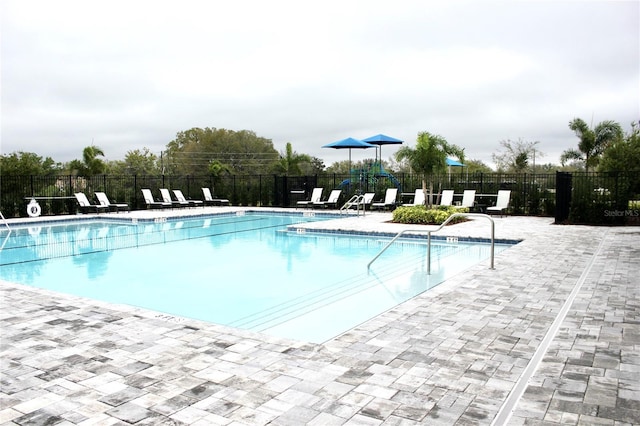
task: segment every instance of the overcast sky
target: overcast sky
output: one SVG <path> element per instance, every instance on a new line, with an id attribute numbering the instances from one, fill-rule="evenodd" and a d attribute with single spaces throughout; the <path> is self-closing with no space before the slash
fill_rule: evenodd
<path id="1" fill-rule="evenodd" d="M 290 141 L 295 151 L 322 158 L 327 166 L 347 157 L 347 152 L 320 147 L 346 137 L 363 138 L 383 132 L 413 146 L 420 131 L 438 134 L 465 149 L 466 156 L 492 165 L 491 154 L 500 149 L 500 140 L 540 141 L 538 148 L 546 155 L 536 163 L 558 163 L 561 151 L 576 147 L 578 140 L 567 125 L 575 116 L 595 124 L 604 120 L 617 120 L 627 132 L 631 122 L 640 118 L 640 1 L 375 1 L 185 0 L 175 1 L 3 0 L 1 4 L 1 150 L 4 155 L 16 151 L 34 152 L 61 162 L 81 157 L 82 149 L 92 143 L 103 149 L 108 160 L 121 160 L 129 150 L 147 148 L 158 155 L 179 132 L 198 126 L 253 131 L 259 136 L 272 140 L 278 152 Z M 353 161 L 374 156 L 372 151 L 352 151 Z M 383 159 L 392 156 L 398 145 L 382 147 Z"/>

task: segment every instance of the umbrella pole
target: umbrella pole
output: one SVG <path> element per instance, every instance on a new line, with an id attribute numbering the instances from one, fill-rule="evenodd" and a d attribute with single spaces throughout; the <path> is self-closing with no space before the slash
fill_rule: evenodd
<path id="1" fill-rule="evenodd" d="M 349 186 L 349 190 L 351 187 L 352 181 L 351 176 L 352 178 L 351 167 L 351 148 L 349 148 L 349 155 L 348 168 Z"/>

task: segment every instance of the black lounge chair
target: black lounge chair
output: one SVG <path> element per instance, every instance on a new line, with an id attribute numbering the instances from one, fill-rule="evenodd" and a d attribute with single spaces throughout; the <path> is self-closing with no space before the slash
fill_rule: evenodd
<path id="1" fill-rule="evenodd" d="M 141 189 L 147 208 L 159 208 L 163 209 L 172 207 L 172 203 L 167 203 L 163 201 L 156 201 L 153 197 L 152 193 L 150 189 Z"/>
<path id="2" fill-rule="evenodd" d="M 85 194 L 81 192 L 74 194 L 78 202 L 80 211 L 84 213 L 91 211 L 95 211 L 97 214 L 101 211 L 106 211 L 110 210 L 108 206 L 104 206 L 100 204 L 91 204 Z"/>
<path id="3" fill-rule="evenodd" d="M 186 202 L 192 207 L 203 206 L 204 208 L 204 203 L 202 200 L 198 200 L 186 199 L 184 195 L 181 190 L 173 190 L 175 197 L 178 201 L 182 203 Z"/>
<path id="4" fill-rule="evenodd" d="M 210 189 L 206 187 L 204 187 L 200 189 L 202 189 L 204 200 L 205 205 L 218 206 L 224 206 L 222 205 L 228 206 L 230 203 L 228 199 L 218 198 L 214 198 L 211 193 Z"/>
<path id="5" fill-rule="evenodd" d="M 371 209 L 391 209 L 395 208 L 398 189 L 396 188 L 387 188 L 384 201 L 380 202 L 375 202 L 371 204 Z"/>
<path id="6" fill-rule="evenodd" d="M 296 205 L 296 209 L 299 206 L 303 207 L 307 207 L 311 206 L 315 203 L 319 203 L 321 201 L 323 188 L 319 187 L 317 187 L 313 189 L 311 196 L 309 200 L 305 200 L 297 201 Z"/>
<path id="7" fill-rule="evenodd" d="M 96 197 L 100 205 L 103 205 L 116 212 L 121 211 L 129 211 L 129 205 L 125 203 L 111 203 L 107 196 L 104 192 L 95 192 Z"/>
<path id="8" fill-rule="evenodd" d="M 172 207 L 189 207 L 189 202 L 185 201 L 173 200 L 170 193 L 168 189 L 164 188 L 161 188 L 160 191 L 162 198 L 162 200 L 166 203 L 171 203 Z"/>

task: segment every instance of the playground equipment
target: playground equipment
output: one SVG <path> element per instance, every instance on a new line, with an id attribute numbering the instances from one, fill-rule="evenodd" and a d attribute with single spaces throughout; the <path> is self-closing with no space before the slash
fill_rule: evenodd
<path id="1" fill-rule="evenodd" d="M 401 193 L 401 184 L 399 180 L 385 169 L 380 161 L 370 162 L 366 168 L 350 169 L 350 177 L 342 181 L 339 187 L 348 191 L 349 187 L 353 184 L 357 184 L 360 191 L 375 191 L 378 185 L 385 180 L 389 180 Z"/>

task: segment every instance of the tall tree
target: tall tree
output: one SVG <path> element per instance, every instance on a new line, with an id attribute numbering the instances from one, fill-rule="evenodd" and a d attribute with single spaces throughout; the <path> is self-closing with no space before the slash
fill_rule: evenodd
<path id="1" fill-rule="evenodd" d="M 623 131 L 619 123 L 609 120 L 601 122 L 592 129 L 587 125 L 585 121 L 579 118 L 574 118 L 569 124 L 569 128 L 573 131 L 580 140 L 577 149 L 569 149 L 564 151 L 560 158 L 561 163 L 563 166 L 570 160 L 576 160 L 583 161 L 587 172 L 592 168 L 597 166 L 600 158 L 604 151 L 611 144 L 623 138 Z"/>
<path id="2" fill-rule="evenodd" d="M 158 156 L 152 153 L 149 149 L 145 147 L 142 150 L 138 149 L 128 151 L 123 161 L 115 161 L 109 163 L 109 172 L 115 174 L 144 175 L 160 174 L 160 169 Z"/>
<path id="3" fill-rule="evenodd" d="M 280 153 L 280 157 L 277 163 L 274 164 L 273 169 L 275 173 L 285 175 L 298 175 L 302 174 L 301 163 L 311 163 L 311 156 L 304 154 L 299 154 L 293 150 L 291 143 L 286 143 L 285 153 Z"/>
<path id="4" fill-rule="evenodd" d="M 60 166 L 55 164 L 53 159 L 49 157 L 43 158 L 34 153 L 23 151 L 0 155 L 0 174 L 5 176 L 12 175 L 47 175 L 55 173 L 60 170 Z"/>
<path id="5" fill-rule="evenodd" d="M 537 141 L 533 142 L 526 141 L 520 138 L 517 141 L 507 140 L 500 141 L 500 145 L 502 146 L 502 150 L 492 154 L 492 158 L 497 167 L 498 171 L 516 173 L 524 173 L 529 167 L 529 162 L 533 155 L 543 156 L 543 154 L 535 148 Z"/>
<path id="6" fill-rule="evenodd" d="M 428 132 L 420 132 L 418 136 L 415 149 L 405 145 L 399 149 L 394 156 L 398 162 L 407 161 L 414 172 L 422 176 L 422 188 L 425 195 L 425 201 L 429 207 L 432 205 L 433 183 L 433 179 L 429 179 L 429 195 L 427 198 L 427 178 L 436 173 L 443 173 L 447 170 L 446 160 L 448 156 L 456 156 L 464 163 L 464 149 L 453 144 L 449 144 L 442 136 L 432 134 Z"/>
<path id="7" fill-rule="evenodd" d="M 104 161 L 97 157 L 101 156 L 104 157 L 104 153 L 100 147 L 92 145 L 84 148 L 82 158 L 84 168 L 80 174 L 88 176 L 91 176 L 104 173 L 106 169 L 106 165 Z"/>
<path id="8" fill-rule="evenodd" d="M 491 173 L 493 170 L 487 165 L 482 161 L 478 160 L 468 159 L 464 162 L 465 166 L 464 168 L 466 172 L 470 174 L 479 172 L 482 173 Z"/>
<path id="9" fill-rule="evenodd" d="M 317 157 L 311 156 L 310 158 L 310 162 L 301 164 L 302 174 L 305 175 L 314 175 L 322 172 L 325 170 L 325 166 L 323 160 Z"/>
<path id="10" fill-rule="evenodd" d="M 258 136 L 253 132 L 246 130 L 238 131 L 210 128 L 192 128 L 192 129 L 178 133 L 173 141 L 169 142 L 163 159 L 168 173 L 189 174 L 206 174 L 210 163 L 215 160 L 226 165 L 236 174 L 254 174 L 267 173 L 274 163 L 278 161 L 278 152 L 274 149 L 272 141 Z"/>
<path id="11" fill-rule="evenodd" d="M 212 189 L 212 195 L 215 196 L 215 188 L 220 182 L 220 178 L 223 173 L 229 174 L 232 172 L 231 168 L 227 165 L 217 160 L 212 160 L 208 166 L 208 171 L 212 176 L 213 183 L 214 187 Z"/>
<path id="12" fill-rule="evenodd" d="M 615 172 L 619 171 L 626 172 L 640 173 L 640 121 L 631 124 L 631 131 L 621 139 L 610 144 L 604 152 L 598 167 L 598 171 L 609 172 Z"/>

